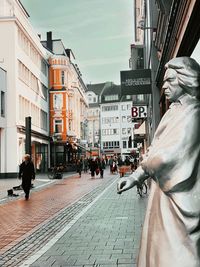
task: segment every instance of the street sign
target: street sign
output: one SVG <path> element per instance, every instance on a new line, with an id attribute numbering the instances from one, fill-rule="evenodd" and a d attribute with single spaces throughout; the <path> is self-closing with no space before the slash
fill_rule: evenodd
<path id="1" fill-rule="evenodd" d="M 139 106 L 133 106 L 131 110 L 132 114 L 132 118 L 134 119 L 139 118 L 146 118 L 147 116 L 147 106 L 143 106 L 139 105 L 141 106 L 137 105 Z"/>

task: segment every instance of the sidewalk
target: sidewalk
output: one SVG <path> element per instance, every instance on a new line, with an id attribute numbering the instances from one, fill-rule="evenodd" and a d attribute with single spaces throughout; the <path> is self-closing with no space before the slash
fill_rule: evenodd
<path id="1" fill-rule="evenodd" d="M 0 224 L 1 222 L 0 239 L 0 266 L 4 267 L 11 266 L 38 266 L 67 266 L 102 266 L 106 267 L 119 266 L 123 267 L 130 266 L 135 266 L 136 257 L 138 250 L 141 228 L 145 211 L 147 198 L 139 198 L 135 189 L 128 191 L 121 195 L 116 194 L 116 184 L 118 179 L 118 175 L 110 175 L 107 170 L 104 179 L 90 179 L 89 173 L 82 175 L 81 179 L 75 175 L 68 178 L 60 180 L 44 189 L 37 192 L 32 192 L 30 201 L 26 202 L 23 198 L 0 205 Z"/>
<path id="2" fill-rule="evenodd" d="M 16 200 L 16 197 L 8 197 L 7 190 L 9 189 L 13 189 L 14 186 L 18 186 L 21 184 L 21 180 L 17 178 L 8 178 L 2 179 L 1 177 L 0 182 L 0 204 L 3 203 L 8 202 L 6 201 Z M 34 188 L 30 191 L 35 191 L 40 190 L 52 184 L 57 182 L 59 180 L 53 179 L 49 179 L 47 174 L 42 173 L 38 173 L 37 175 L 36 173 L 36 178 L 33 182 Z M 64 178 L 67 178 L 76 173 L 74 172 L 68 172 L 63 174 Z M 24 190 L 14 190 L 14 193 L 19 195 L 20 196 L 24 194 L 23 191 Z"/>
<path id="3" fill-rule="evenodd" d="M 112 267 L 116 266 L 125 267 L 132 267 L 136 266 L 136 262 L 139 246 L 141 231 L 146 207 L 147 197 L 143 198 L 139 198 L 134 189 L 119 196 L 116 192 L 116 180 L 98 196 L 89 207 L 87 207 L 76 217 L 72 223 L 68 225 L 43 248 L 29 259 L 23 266 L 40 267 L 51 266 L 56 267 L 61 266 L 92 267 Z"/>

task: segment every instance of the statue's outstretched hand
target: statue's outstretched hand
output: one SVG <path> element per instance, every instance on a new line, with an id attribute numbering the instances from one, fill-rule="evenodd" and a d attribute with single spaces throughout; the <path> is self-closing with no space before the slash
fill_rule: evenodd
<path id="1" fill-rule="evenodd" d="M 128 190 L 138 184 L 138 181 L 134 180 L 131 176 L 131 178 L 127 177 L 128 178 L 124 178 L 120 179 L 120 180 L 117 184 L 117 193 L 120 194 L 125 191 Z"/>

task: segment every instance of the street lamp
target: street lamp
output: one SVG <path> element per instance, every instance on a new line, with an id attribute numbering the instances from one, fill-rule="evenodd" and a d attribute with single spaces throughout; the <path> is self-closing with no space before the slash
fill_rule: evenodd
<path id="1" fill-rule="evenodd" d="M 156 27 L 147 27 L 140 25 L 142 26 L 138 26 L 137 28 L 142 30 L 151 29 L 154 31 L 158 30 L 157 29 Z"/>
<path id="2" fill-rule="evenodd" d="M 142 30 L 151 29 L 154 31 L 156 31 L 156 28 L 155 27 L 147 26 L 146 28 L 145 24 L 145 20 L 143 19 L 139 21 L 138 24 L 137 28 Z"/>

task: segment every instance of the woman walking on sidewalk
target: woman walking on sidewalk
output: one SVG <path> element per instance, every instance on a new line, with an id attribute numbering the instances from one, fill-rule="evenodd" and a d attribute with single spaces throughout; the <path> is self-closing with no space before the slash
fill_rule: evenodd
<path id="1" fill-rule="evenodd" d="M 79 173 L 79 179 L 81 177 L 82 167 L 82 161 L 79 159 L 77 162 L 76 166 L 77 168 L 77 173 Z"/>
<path id="2" fill-rule="evenodd" d="M 24 191 L 25 195 L 25 199 L 27 200 L 29 199 L 29 195 L 31 186 L 31 181 L 35 179 L 35 172 L 33 163 L 29 154 L 27 154 L 24 156 L 24 160 L 20 166 L 19 175 L 19 179 L 23 178 L 22 179 L 22 187 Z"/>
<path id="3" fill-rule="evenodd" d="M 106 166 L 106 164 L 104 158 L 102 157 L 103 158 L 99 158 L 98 163 L 98 167 L 100 171 L 100 178 L 103 178 L 104 170 Z"/>

